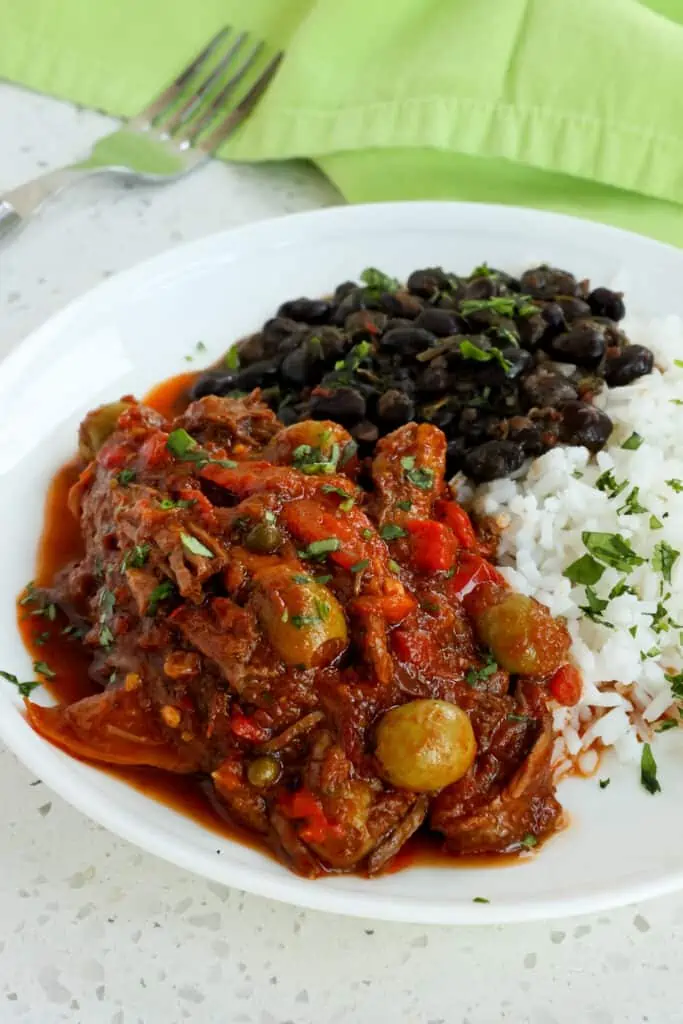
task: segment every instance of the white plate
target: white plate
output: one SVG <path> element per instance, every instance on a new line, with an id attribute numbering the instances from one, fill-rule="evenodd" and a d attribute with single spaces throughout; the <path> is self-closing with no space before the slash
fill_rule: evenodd
<path id="1" fill-rule="evenodd" d="M 32 575 L 47 483 L 55 470 L 74 450 L 78 421 L 91 406 L 133 391 L 141 396 L 157 380 L 189 368 L 184 358 L 201 338 L 207 346 L 206 362 L 217 357 L 233 340 L 258 327 L 282 300 L 303 294 L 318 295 L 373 264 L 399 277 L 420 266 L 437 265 L 463 272 L 484 261 L 512 271 L 545 260 L 604 283 L 626 270 L 629 308 L 643 313 L 683 312 L 683 252 L 650 240 L 596 224 L 529 210 L 481 205 L 410 203 L 340 208 L 282 218 L 218 235 L 174 250 L 102 284 L 33 334 L 0 367 L 0 472 L 3 499 L 0 505 L 0 545 L 3 573 L 0 601 L 1 667 L 25 677 L 32 669 L 15 627 L 14 597 Z M 572 823 L 537 855 L 505 868 L 415 868 L 370 881 L 352 876 L 303 881 L 264 855 L 223 839 L 102 772 L 71 759 L 38 737 L 25 723 L 14 689 L 8 684 L 1 689 L 0 735 L 22 760 L 55 791 L 92 818 L 149 851 L 210 879 L 294 904 L 346 914 L 427 923 L 488 923 L 535 919 L 596 910 L 683 888 L 683 821 L 679 799 L 683 746 L 671 732 L 658 739 L 656 748 L 663 793 L 652 797 L 640 787 L 635 767 L 604 764 L 599 775 L 611 775 L 611 787 L 600 791 L 596 779 L 563 783 L 559 794 Z"/>

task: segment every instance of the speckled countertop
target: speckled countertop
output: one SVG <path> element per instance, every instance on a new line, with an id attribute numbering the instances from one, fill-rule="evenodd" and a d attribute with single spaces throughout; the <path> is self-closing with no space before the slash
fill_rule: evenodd
<path id="1" fill-rule="evenodd" d="M 31 776 L 10 753 L 0 749 L 2 792 L 0 807 L 0 1022 L 99 1024 L 316 1024 L 386 1022 L 401 1024 L 626 1024 L 683 1022 L 683 1004 L 676 980 L 683 969 L 683 895 L 593 917 L 496 928 L 433 928 L 359 921 L 302 911 L 214 885 L 142 853 L 87 820 Z M 126 190 L 97 182 L 62 198 L 0 253 L 0 356 L 60 307 L 107 276 L 171 246 L 231 225 L 339 201 L 335 191 L 309 167 L 295 166 L 227 167 L 217 164 L 165 190 Z M 0 85 L 0 191 L 76 155 L 108 125 L 106 118 Z"/>

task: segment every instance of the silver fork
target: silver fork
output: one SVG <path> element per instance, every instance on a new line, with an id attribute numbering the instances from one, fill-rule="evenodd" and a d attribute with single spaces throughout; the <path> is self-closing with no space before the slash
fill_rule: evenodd
<path id="1" fill-rule="evenodd" d="M 245 76 L 263 62 L 263 41 L 248 47 L 248 32 L 237 33 L 227 25 L 218 33 L 168 87 L 143 110 L 116 131 L 98 140 L 87 158 L 34 179 L 0 196 L 0 239 L 25 222 L 47 198 L 91 175 L 105 173 L 117 175 L 134 182 L 162 182 L 174 180 L 208 161 L 218 148 L 250 113 L 271 81 L 284 54 L 278 51 L 245 92 Z"/>

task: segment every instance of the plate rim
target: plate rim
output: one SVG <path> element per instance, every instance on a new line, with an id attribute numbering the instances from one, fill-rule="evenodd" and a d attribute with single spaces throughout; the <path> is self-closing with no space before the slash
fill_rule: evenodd
<path id="1" fill-rule="evenodd" d="M 213 861 L 207 852 L 176 842 L 163 827 L 147 827 L 111 802 L 98 803 L 62 760 L 67 756 L 36 735 L 25 720 L 20 728 L 0 714 L 0 738 L 25 766 L 42 778 L 48 761 L 53 774 L 44 784 L 87 817 L 140 848 L 194 874 L 287 904 L 359 918 L 426 924 L 497 924 L 544 920 L 596 912 L 671 893 L 683 888 L 683 869 L 628 885 L 622 883 L 593 893 L 541 900 L 470 905 L 462 900 L 441 905 L 418 899 L 401 899 L 375 891 L 362 896 L 324 887 L 324 877 L 314 882 L 295 875 L 269 876 L 255 867 L 234 863 L 227 866 L 232 879 L 226 882 L 225 861 Z M 17 343 L 0 365 L 0 384 L 31 359 L 50 335 L 62 332 L 71 320 L 92 304 L 105 303 L 126 288 L 202 257 L 234 248 L 236 252 L 268 243 L 272 231 L 281 236 L 307 229 L 309 224 L 344 229 L 348 220 L 367 218 L 366 228 L 372 228 L 372 218 L 395 218 L 395 226 L 400 227 L 402 218 L 419 216 L 420 212 L 475 219 L 494 212 L 504 221 L 509 218 L 518 231 L 524 222 L 554 224 L 560 232 L 580 227 L 590 243 L 590 234 L 612 240 L 616 249 L 620 241 L 639 245 L 643 251 L 664 252 L 681 261 L 683 250 L 638 233 L 569 215 L 502 204 L 429 200 L 333 206 L 264 219 L 217 232 L 171 247 L 105 279 L 70 301 Z"/>

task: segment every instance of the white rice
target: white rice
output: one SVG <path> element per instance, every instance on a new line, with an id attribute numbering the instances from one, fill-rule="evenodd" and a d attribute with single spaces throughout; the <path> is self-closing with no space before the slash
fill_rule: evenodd
<path id="1" fill-rule="evenodd" d="M 558 707 L 553 714 L 557 733 L 556 762 L 572 759 L 584 772 L 598 765 L 584 755 L 594 746 L 614 747 L 621 760 L 638 760 L 642 749 L 639 740 L 653 738 L 652 724 L 668 713 L 674 702 L 668 675 L 683 670 L 683 493 L 677 493 L 666 481 L 683 481 L 683 369 L 674 362 L 683 359 L 683 320 L 673 316 L 645 322 L 631 319 L 624 327 L 632 341 L 652 348 L 658 369 L 627 387 L 605 390 L 598 400 L 616 426 L 608 446 L 593 459 L 585 448 L 558 447 L 534 461 L 525 477 L 495 481 L 478 489 L 474 506 L 505 524 L 499 554 L 509 584 L 545 603 L 554 615 L 565 617 L 572 639 L 572 654 L 585 679 L 581 702 L 573 708 Z M 581 537 L 584 530 L 621 535 L 646 562 L 630 571 L 624 581 L 637 592 L 609 598 L 610 591 L 625 575 L 610 566 L 593 588 L 596 595 L 608 602 L 601 616 L 613 629 L 597 623 L 579 609 L 587 604 L 586 589 L 562 575 L 567 567 L 588 552 Z M 669 584 L 652 565 L 656 545 L 664 542 L 681 555 L 674 561 Z M 616 498 L 594 486 L 598 478 L 610 469 L 617 481 L 629 484 Z M 628 515 L 622 507 L 633 487 L 639 487 L 638 501 L 648 512 Z M 653 630 L 653 616 L 663 595 L 668 628 Z M 634 431 L 645 440 L 634 451 L 621 447 Z M 658 529 L 651 528 L 651 515 L 663 525 Z"/>

